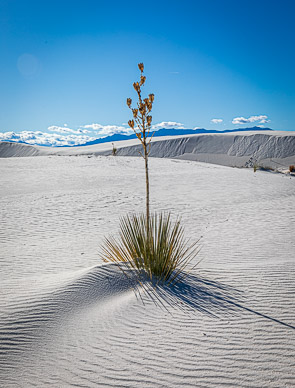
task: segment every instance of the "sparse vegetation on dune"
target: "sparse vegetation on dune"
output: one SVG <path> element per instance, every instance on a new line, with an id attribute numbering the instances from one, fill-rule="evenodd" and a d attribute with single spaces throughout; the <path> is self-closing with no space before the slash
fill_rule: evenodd
<path id="1" fill-rule="evenodd" d="M 257 170 L 264 171 L 269 171 L 267 172 L 272 171 L 272 172 L 276 171 L 273 167 L 260 165 L 256 164 L 254 164 L 253 168 L 254 174 Z"/>
<path id="2" fill-rule="evenodd" d="M 117 155 L 117 149 L 114 144 L 113 142 L 112 144 L 113 148 L 112 149 L 112 155 L 115 156 Z"/>

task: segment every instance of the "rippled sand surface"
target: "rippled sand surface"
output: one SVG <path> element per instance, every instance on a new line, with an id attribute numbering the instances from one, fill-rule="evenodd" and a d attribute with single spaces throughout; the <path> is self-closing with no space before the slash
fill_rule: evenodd
<path id="1" fill-rule="evenodd" d="M 164 306 L 156 305 L 149 297 L 137 298 L 133 291 L 132 285 L 115 265 L 102 265 L 98 250 L 104 236 L 117 231 L 119 217 L 129 212 L 138 212 L 144 209 L 144 167 L 142 159 L 129 157 L 46 156 L 22 158 L 7 158 L 0 161 L 1 186 L 0 265 L 0 388 L 21 387 L 231 387 L 293 387 L 295 379 L 295 270 L 295 207 L 295 179 L 284 175 L 218 166 L 187 161 L 150 159 L 152 210 L 170 210 L 174 215 L 181 214 L 188 238 L 201 238 L 202 249 L 196 260 L 203 260 L 185 282 L 170 289 L 160 289 L 157 294 Z"/>

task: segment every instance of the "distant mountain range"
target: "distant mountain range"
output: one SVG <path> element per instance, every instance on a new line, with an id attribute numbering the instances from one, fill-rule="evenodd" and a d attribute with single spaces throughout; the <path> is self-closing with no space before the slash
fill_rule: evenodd
<path id="1" fill-rule="evenodd" d="M 229 130 L 219 131 L 215 130 L 197 129 L 167 129 L 163 128 L 155 132 L 154 137 L 167 136 L 189 135 L 190 134 L 199 134 L 222 133 L 235 132 L 248 131 L 252 131 L 273 130 L 269 128 L 263 128 L 254 126 L 256 127 Z M 119 142 L 117 141 L 136 139 L 136 134 L 129 135 L 117 134 L 116 134 L 102 138 L 99 138 L 89 142 L 82 144 L 82 146 L 98 144 L 110 142 Z M 150 134 L 151 136 L 153 132 L 151 130 Z M 81 146 L 80 144 L 76 146 Z"/>

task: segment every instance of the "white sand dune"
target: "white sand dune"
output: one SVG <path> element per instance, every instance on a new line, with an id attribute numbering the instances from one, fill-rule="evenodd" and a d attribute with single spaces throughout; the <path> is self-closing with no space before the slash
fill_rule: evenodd
<path id="1" fill-rule="evenodd" d="M 33 146 L 25 144 L 13 142 L 0 142 L 0 157 L 4 158 L 9 157 L 24 157 L 41 155 L 45 153 L 46 153 L 46 148 L 42 147 Z M 40 152 L 39 150 L 40 147 Z"/>
<path id="2" fill-rule="evenodd" d="M 294 177 L 244 169 L 237 169 L 189 161 L 152 158 L 150 162 L 152 209 L 169 210 L 175 215 L 180 214 L 188 237 L 193 240 L 202 236 L 202 249 L 196 260 L 204 259 L 184 283 L 157 292 L 164 306 L 156 305 L 150 297 L 137 298 L 132 288 L 133 283 L 114 265 L 103 265 L 98 251 L 103 238 L 117 230 L 119 216 L 143 210 L 145 193 L 143 160 L 135 157 L 69 157 L 45 156 L 2 159 L 0 165 L 1 181 L 0 196 L 2 215 L 0 227 L 1 242 L 0 257 L 0 387 L 56 387 L 269 387 L 294 387 L 295 327 L 294 293 L 295 289 L 295 245 L 293 234 L 295 225 L 294 194 Z"/>
<path id="3" fill-rule="evenodd" d="M 273 131 L 251 131 L 247 132 L 190 135 L 169 137 L 161 137 L 153 139 L 150 157 L 164 157 L 198 161 L 236 167 L 252 166 L 256 163 L 262 166 L 281 169 L 288 168 L 288 166 L 295 163 L 295 132 Z M 112 151 L 112 143 L 106 143 L 89 146 L 48 148 L 44 147 L 22 145 L 15 143 L 0 143 L 0 157 L 47 155 L 110 155 Z M 121 141 L 116 143 L 119 156 L 139 156 L 139 151 L 141 151 L 141 146 L 136 139 L 135 140 Z"/>

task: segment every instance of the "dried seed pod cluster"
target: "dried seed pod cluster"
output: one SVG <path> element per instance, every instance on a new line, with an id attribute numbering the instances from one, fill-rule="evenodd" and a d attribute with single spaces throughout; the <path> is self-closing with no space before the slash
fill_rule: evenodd
<path id="1" fill-rule="evenodd" d="M 141 94 L 142 92 L 141 88 L 145 83 L 147 77 L 143 75 L 144 67 L 143 63 L 139 63 L 138 67 L 141 73 L 140 78 L 140 82 L 134 82 L 133 86 L 138 96 L 137 108 L 132 108 L 132 99 L 127 97 L 127 105 L 132 111 L 133 115 L 133 119 L 129 120 L 128 124 L 133 130 L 136 134 L 141 134 L 141 136 L 136 136 L 139 138 L 143 145 L 148 146 L 148 154 L 150 150 L 150 145 L 151 137 L 148 142 L 146 140 L 149 134 L 151 129 L 152 117 L 149 113 L 151 112 L 154 100 L 154 94 L 149 94 L 148 98 L 143 99 Z"/>

